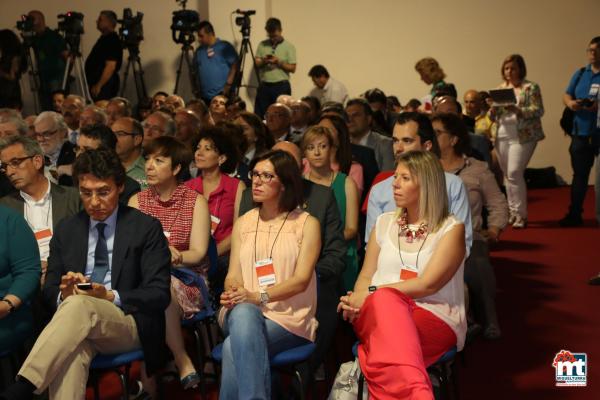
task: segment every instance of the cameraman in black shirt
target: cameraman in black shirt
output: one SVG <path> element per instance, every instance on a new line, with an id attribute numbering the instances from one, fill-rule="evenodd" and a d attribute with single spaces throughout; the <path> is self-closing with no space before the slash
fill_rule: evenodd
<path id="1" fill-rule="evenodd" d="M 85 72 L 93 101 L 112 99 L 111 98 L 117 96 L 119 88 L 119 72 L 122 62 L 123 52 L 119 37 L 115 30 L 117 22 L 117 16 L 115 12 L 110 10 L 101 11 L 97 21 L 97 29 L 101 32 L 101 36 L 95 44 L 88 57 L 85 64 Z"/>

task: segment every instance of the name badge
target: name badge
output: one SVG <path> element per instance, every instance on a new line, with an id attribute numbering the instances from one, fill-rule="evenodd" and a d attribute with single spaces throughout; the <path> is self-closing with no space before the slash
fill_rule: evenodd
<path id="1" fill-rule="evenodd" d="M 163 231 L 164 235 L 167 239 L 170 239 L 171 233 L 167 231 Z"/>
<path id="2" fill-rule="evenodd" d="M 211 47 L 210 46 L 207 50 L 207 57 L 212 58 L 215 54 L 214 49 Z"/>
<path id="3" fill-rule="evenodd" d="M 592 84 L 590 88 L 589 95 L 590 98 L 594 98 L 597 97 L 599 92 L 600 86 L 599 84 Z"/>
<path id="4" fill-rule="evenodd" d="M 255 264 L 256 272 L 259 286 L 262 287 L 273 285 L 276 283 L 276 278 L 275 276 L 273 262 L 271 258 L 267 258 L 265 259 L 256 261 Z"/>
<path id="5" fill-rule="evenodd" d="M 403 265 L 401 268 L 400 273 L 400 281 L 404 281 L 416 278 L 418 275 L 418 271 L 415 267 Z"/>
<path id="6" fill-rule="evenodd" d="M 40 254 L 40 260 L 47 260 L 49 253 L 49 244 L 52 237 L 52 233 L 51 229 L 47 228 L 46 229 L 42 229 L 34 232 L 35 237 L 37 241 Z"/>
<path id="7" fill-rule="evenodd" d="M 214 235 L 214 233 L 216 229 L 220 222 L 220 219 L 217 217 L 213 215 L 210 216 L 211 220 L 211 235 Z"/>

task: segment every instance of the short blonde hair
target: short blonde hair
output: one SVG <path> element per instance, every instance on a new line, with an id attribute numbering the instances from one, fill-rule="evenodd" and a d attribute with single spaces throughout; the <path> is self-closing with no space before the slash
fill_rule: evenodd
<path id="1" fill-rule="evenodd" d="M 397 160 L 397 164 L 406 166 L 409 170 L 412 176 L 418 183 L 420 188 L 419 203 L 419 219 L 426 221 L 431 232 L 436 232 L 442 225 L 448 216 L 448 201 L 444 171 L 439 160 L 432 152 L 426 151 L 410 151 L 400 155 Z M 399 208 L 397 212 L 398 216 L 403 212 L 403 208 Z"/>
<path id="2" fill-rule="evenodd" d="M 435 59 L 431 57 L 427 57 L 418 61 L 415 66 L 415 70 L 421 74 L 426 76 L 434 83 L 436 83 L 443 80 L 446 76 L 443 70 Z"/>
<path id="3" fill-rule="evenodd" d="M 333 136 L 331 132 L 328 127 L 314 125 L 309 128 L 304 134 L 301 143 L 301 148 L 303 152 L 304 152 L 310 143 L 317 138 L 322 137 L 326 137 L 328 141 L 330 147 L 334 148 Z"/>

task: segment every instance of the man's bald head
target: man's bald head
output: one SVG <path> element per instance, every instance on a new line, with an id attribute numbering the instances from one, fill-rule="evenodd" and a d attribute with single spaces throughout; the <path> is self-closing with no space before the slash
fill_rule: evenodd
<path id="1" fill-rule="evenodd" d="M 477 117 L 481 113 L 483 104 L 482 98 L 479 92 L 475 90 L 469 90 L 465 92 L 463 99 L 465 109 L 465 113 L 469 116 L 473 118 Z"/>
<path id="2" fill-rule="evenodd" d="M 294 157 L 297 162 L 301 170 L 302 168 L 302 158 L 301 151 L 299 147 L 293 143 L 288 141 L 280 141 L 275 144 L 272 148 L 272 150 L 281 150 L 286 152 Z"/>
<path id="3" fill-rule="evenodd" d="M 39 35 L 39 34 L 43 33 L 46 28 L 45 17 L 43 13 L 41 11 L 37 10 L 33 10 L 28 13 L 28 16 L 32 18 L 33 22 L 33 29 L 35 33 Z"/>

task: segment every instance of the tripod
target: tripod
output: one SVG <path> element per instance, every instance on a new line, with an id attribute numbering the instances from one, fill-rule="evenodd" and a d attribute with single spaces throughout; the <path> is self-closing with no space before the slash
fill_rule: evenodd
<path id="1" fill-rule="evenodd" d="M 181 55 L 179 61 L 176 77 L 176 81 L 174 90 L 174 94 L 178 94 L 179 84 L 183 65 L 184 61 L 187 66 L 192 90 L 192 93 L 198 98 L 200 94 L 199 86 L 195 74 L 195 68 L 192 60 L 193 58 L 193 48 L 190 43 L 184 43 L 182 46 Z"/>
<path id="2" fill-rule="evenodd" d="M 66 91 L 69 74 L 73 67 L 75 67 L 75 75 L 79 82 L 80 90 L 81 95 L 86 99 L 86 103 L 93 103 L 89 90 L 82 59 L 82 55 L 78 48 L 73 49 L 71 46 L 69 57 L 68 57 L 65 69 L 62 87 L 62 89 Z"/>
<path id="3" fill-rule="evenodd" d="M 261 81 L 259 76 L 258 69 L 255 58 L 253 49 L 250 40 L 250 34 L 249 29 L 245 31 L 242 27 L 242 41 L 239 53 L 238 59 L 237 70 L 234 78 L 234 82 L 232 86 L 232 91 L 234 96 L 238 96 L 241 85 L 242 87 L 243 71 L 247 55 L 249 51 L 251 56 L 258 85 L 260 85 Z M 247 87 L 249 85 L 243 85 Z"/>
<path id="4" fill-rule="evenodd" d="M 142 67 L 140 58 L 139 53 L 139 47 L 135 46 L 129 46 L 128 49 L 129 55 L 127 65 L 124 74 L 123 82 L 120 93 L 121 98 L 124 95 L 126 88 L 129 70 L 131 68 L 133 75 L 136 92 L 138 103 L 143 99 L 148 97 L 148 96 L 144 79 L 144 72 Z"/>
<path id="5" fill-rule="evenodd" d="M 29 83 L 33 96 L 35 113 L 39 115 L 40 109 L 40 105 L 41 101 L 40 96 L 40 84 L 39 73 L 36 68 L 36 64 L 34 61 L 35 54 L 33 49 L 31 46 L 27 46 L 26 51 L 26 56 L 28 68 Z"/>

